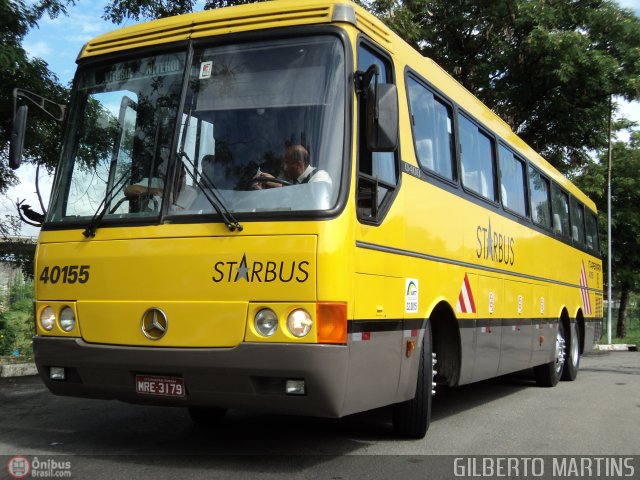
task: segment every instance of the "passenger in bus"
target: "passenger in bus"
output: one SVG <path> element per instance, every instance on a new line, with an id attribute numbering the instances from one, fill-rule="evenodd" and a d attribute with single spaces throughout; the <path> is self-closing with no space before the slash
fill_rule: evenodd
<path id="1" fill-rule="evenodd" d="M 148 195 L 155 204 L 159 206 L 164 188 L 164 183 L 161 178 L 153 177 L 150 182 L 148 178 L 144 178 L 140 181 L 126 187 L 124 192 L 126 197 L 131 198 L 136 198 Z M 196 199 L 197 193 L 196 189 L 186 184 L 186 170 L 184 164 L 181 166 L 177 186 L 177 198 L 171 193 L 171 200 L 170 211 L 180 211 L 188 209 Z"/>
<path id="2" fill-rule="evenodd" d="M 264 172 L 259 172 L 253 179 L 252 188 L 257 190 L 262 189 L 279 187 L 287 185 L 293 185 L 304 184 L 314 182 L 326 182 L 330 187 L 332 183 L 331 178 L 327 172 L 310 165 L 309 152 L 304 146 L 297 144 L 288 146 L 285 150 L 282 157 L 282 171 L 284 183 L 280 181 L 268 181 L 269 178 L 276 178 L 271 174 Z"/>
<path id="3" fill-rule="evenodd" d="M 149 178 L 142 178 L 139 182 L 127 186 L 124 191 L 125 197 L 136 197 L 144 195 L 157 196 L 161 198 L 164 187 L 162 179 L 154 177 L 149 182 Z"/>
<path id="4" fill-rule="evenodd" d="M 127 186 L 124 191 L 124 195 L 130 202 L 132 212 L 153 211 L 158 211 L 160 207 L 164 187 L 164 183 L 161 178 L 155 177 L 150 178 L 146 177 L 138 182 Z"/>

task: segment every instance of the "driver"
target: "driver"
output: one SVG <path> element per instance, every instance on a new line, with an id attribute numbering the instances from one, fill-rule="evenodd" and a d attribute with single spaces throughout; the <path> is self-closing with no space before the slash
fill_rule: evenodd
<path id="1" fill-rule="evenodd" d="M 327 172 L 310 165 L 308 149 L 301 145 L 297 144 L 288 146 L 285 150 L 282 157 L 282 170 L 283 178 L 275 179 L 274 175 L 264 172 L 260 172 L 253 178 L 252 189 L 261 189 L 279 187 L 286 185 L 294 185 L 315 182 L 326 182 L 331 186 L 332 182 L 331 178 Z M 269 181 L 270 178 L 276 181 Z"/>

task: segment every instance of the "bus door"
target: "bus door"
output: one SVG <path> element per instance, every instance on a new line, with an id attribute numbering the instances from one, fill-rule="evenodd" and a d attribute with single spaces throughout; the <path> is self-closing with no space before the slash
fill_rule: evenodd
<path id="1" fill-rule="evenodd" d="M 355 311 L 350 334 L 350 380 L 346 402 L 350 409 L 364 409 L 396 402 L 403 340 L 404 291 L 405 285 L 402 256 L 388 250 L 401 247 L 404 234 L 401 219 L 393 219 L 389 211 L 394 202 L 399 181 L 398 151 L 370 151 L 366 144 L 365 134 L 366 94 L 358 94 L 358 157 L 356 197 L 357 211 L 354 292 Z M 371 82 L 388 84 L 393 82 L 391 63 L 386 54 L 361 38 L 358 50 L 358 70 L 365 73 L 373 65 L 378 66 L 378 74 L 371 78 Z"/>

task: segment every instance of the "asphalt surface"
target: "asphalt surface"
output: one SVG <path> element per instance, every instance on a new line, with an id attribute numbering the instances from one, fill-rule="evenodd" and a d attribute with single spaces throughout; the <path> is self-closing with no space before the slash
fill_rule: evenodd
<path id="1" fill-rule="evenodd" d="M 186 411 L 182 409 L 129 405 L 121 402 L 58 397 L 50 394 L 37 377 L 0 378 L 0 463 L 5 463 L 11 456 L 20 455 L 32 460 L 65 459 L 71 462 L 72 478 L 323 478 L 335 480 L 345 478 L 428 478 L 455 478 L 452 466 L 454 456 L 490 455 L 527 457 L 549 455 L 640 456 L 640 352 L 612 352 L 582 357 L 578 379 L 573 382 L 561 382 L 556 388 L 538 388 L 528 372 L 438 392 L 434 400 L 431 427 L 424 440 L 411 441 L 395 439 L 391 427 L 389 409 L 382 409 L 335 420 L 268 415 L 232 410 L 217 428 L 203 431 L 193 426 Z M 636 456 L 633 477 L 640 478 L 640 461 Z M 0 479 L 8 471 L 0 464 Z"/>

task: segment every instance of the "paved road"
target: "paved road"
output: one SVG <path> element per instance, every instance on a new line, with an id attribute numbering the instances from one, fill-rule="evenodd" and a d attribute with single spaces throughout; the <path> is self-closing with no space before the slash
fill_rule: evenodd
<path id="1" fill-rule="evenodd" d="M 504 455 L 527 456 L 554 455 L 640 455 L 640 352 L 614 352 L 584 357 L 576 382 L 562 382 L 553 389 L 537 388 L 530 375 L 520 374 L 440 392 L 434 401 L 432 425 L 425 440 L 404 441 L 393 438 L 388 408 L 336 420 L 290 417 L 231 411 L 218 429 L 206 432 L 196 430 L 183 409 L 136 406 L 118 402 L 57 397 L 50 394 L 36 377 L 0 379 L 0 456 L 0 463 L 6 463 L 9 455 L 23 455 L 27 457 L 71 459 L 73 478 L 201 478 L 363 478 L 416 477 L 417 472 L 444 470 L 440 474 L 428 478 L 452 477 L 450 460 L 431 465 L 429 455 Z M 640 461 L 636 458 L 635 477 L 640 477 Z M 0 464 L 0 478 L 7 474 Z"/>

